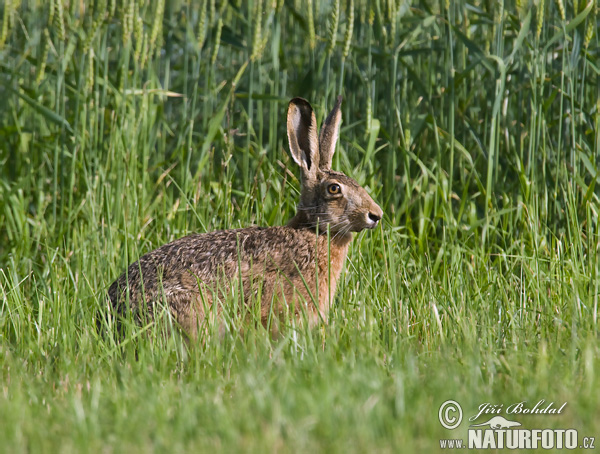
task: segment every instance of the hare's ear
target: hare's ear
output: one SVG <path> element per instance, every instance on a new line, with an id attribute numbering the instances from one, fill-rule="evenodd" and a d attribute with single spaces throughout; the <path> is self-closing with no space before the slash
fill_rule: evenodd
<path id="1" fill-rule="evenodd" d="M 334 154 L 339 132 L 339 127 L 341 120 L 341 109 L 342 97 L 340 94 L 337 98 L 335 106 L 327 117 L 322 126 L 319 137 L 320 160 L 319 165 L 320 168 L 326 170 L 330 170 L 333 156 Z"/>
<path id="2" fill-rule="evenodd" d="M 305 99 L 299 98 L 294 98 L 289 103 L 287 119 L 287 127 L 288 137 L 291 154 L 295 162 L 301 167 L 304 179 L 315 179 L 317 170 L 319 166 L 319 157 L 316 122 L 315 116 L 311 106 Z"/>

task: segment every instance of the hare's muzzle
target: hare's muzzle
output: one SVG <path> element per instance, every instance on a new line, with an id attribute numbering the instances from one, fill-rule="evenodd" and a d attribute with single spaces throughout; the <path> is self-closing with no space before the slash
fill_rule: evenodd
<path id="1" fill-rule="evenodd" d="M 366 216 L 366 224 L 367 228 L 372 229 L 376 227 L 381 219 L 382 219 L 383 213 L 382 209 L 377 205 L 376 205 L 370 209 Z"/>

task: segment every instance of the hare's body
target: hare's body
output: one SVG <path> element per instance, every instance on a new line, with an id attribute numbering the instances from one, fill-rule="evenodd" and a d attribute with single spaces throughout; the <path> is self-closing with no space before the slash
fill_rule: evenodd
<path id="1" fill-rule="evenodd" d="M 284 313 L 305 314 L 311 324 L 327 317 L 353 232 L 375 227 L 382 216 L 382 210 L 354 180 L 330 169 L 340 120 L 341 96 L 325 122 L 317 140 L 315 118 L 309 103 L 299 98 L 292 99 L 288 112 L 288 135 L 292 156 L 302 169 L 302 193 L 297 215 L 286 226 L 265 228 L 255 227 L 191 235 L 165 245 L 143 256 L 110 286 L 109 295 L 114 307 L 121 313 L 128 302 L 134 313 L 147 308 L 149 317 L 156 302 L 166 303 L 182 328 L 193 337 L 198 337 L 198 328 L 209 312 L 219 314 L 222 308 L 214 305 L 216 299 L 225 302 L 231 291 L 243 292 L 245 304 L 260 303 L 260 315 L 263 322 Z"/>
<path id="2" fill-rule="evenodd" d="M 346 256 L 351 238 L 350 234 L 332 240 L 328 246 L 327 234 L 319 235 L 309 229 L 297 229 L 287 226 L 266 228 L 257 227 L 190 235 L 163 246 L 145 255 L 114 283 L 109 290 L 110 300 L 125 302 L 127 297 L 123 290 L 128 288 L 131 305 L 134 312 L 145 297 L 146 302 L 166 301 L 182 328 L 195 338 L 199 324 L 211 309 L 215 297 L 225 301 L 232 290 L 230 285 L 238 285 L 241 277 L 242 287 L 233 291 L 243 291 L 244 299 L 249 303 L 256 302 L 260 291 L 260 313 L 263 324 L 286 309 L 298 314 L 305 313 L 311 325 L 316 323 L 320 317 L 326 318 Z M 291 250 L 289 244 L 297 245 Z"/>

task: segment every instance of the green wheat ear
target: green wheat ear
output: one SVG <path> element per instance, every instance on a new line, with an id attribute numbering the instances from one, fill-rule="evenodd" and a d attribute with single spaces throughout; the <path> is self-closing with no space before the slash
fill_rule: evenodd
<path id="1" fill-rule="evenodd" d="M 93 50 L 89 50 L 87 54 L 86 60 L 87 64 L 86 73 L 86 93 L 90 93 L 93 88 L 94 84 L 94 54 Z"/>
<path id="2" fill-rule="evenodd" d="M 327 53 L 331 54 L 335 48 L 337 36 L 339 22 L 340 2 L 339 0 L 334 1 L 329 21 L 327 40 Z"/>
<path id="3" fill-rule="evenodd" d="M 122 14 L 121 18 L 122 28 L 122 42 L 125 48 L 129 44 L 133 28 L 135 9 L 135 0 L 126 0 L 122 8 Z M 55 0 L 59 3 L 62 0 Z"/>
<path id="4" fill-rule="evenodd" d="M 92 42 L 96 35 L 100 27 L 104 22 L 106 14 L 106 0 L 101 0 L 98 6 L 95 16 L 92 21 L 91 25 L 87 33 L 86 38 L 83 45 L 83 53 L 87 53 L 90 47 Z"/>
<path id="5" fill-rule="evenodd" d="M 54 17 L 55 11 L 55 4 L 54 4 L 56 0 L 49 0 L 48 5 L 48 17 L 47 26 L 52 28 L 53 24 Z"/>
<path id="6" fill-rule="evenodd" d="M 54 27 L 56 31 L 57 36 L 60 41 L 65 41 L 65 31 L 64 14 L 64 10 L 62 0 L 54 0 L 55 9 L 54 18 Z"/>
<path id="7" fill-rule="evenodd" d="M 198 24 L 198 29 L 196 38 L 197 42 L 198 50 L 201 51 L 204 44 L 206 38 L 207 28 L 207 0 L 202 0 L 200 6 L 200 14 Z"/>
<path id="8" fill-rule="evenodd" d="M 596 32 L 596 9 L 593 9 L 589 15 L 584 40 L 584 46 L 587 50 L 592 39 Z"/>
<path id="9" fill-rule="evenodd" d="M 136 12 L 134 21 L 134 25 L 133 34 L 135 42 L 134 53 L 134 61 L 140 64 L 140 62 L 145 35 L 144 33 L 143 22 L 136 4 Z"/>
<path id="10" fill-rule="evenodd" d="M 153 55 L 155 48 L 157 44 L 161 38 L 162 34 L 163 19 L 164 15 L 165 0 L 158 0 L 156 7 L 156 11 L 152 25 L 149 41 L 149 55 Z"/>
<path id="11" fill-rule="evenodd" d="M 346 30 L 345 30 L 343 50 L 342 53 L 342 57 L 344 60 L 348 57 L 350 49 L 351 44 L 354 25 L 354 0 L 348 0 L 347 17 Z"/>
<path id="12" fill-rule="evenodd" d="M 14 19 L 14 15 L 17 8 L 13 0 L 5 0 L 4 7 L 3 15 L 2 28 L 0 32 L 0 48 L 1 50 L 8 36 L 13 25 Z"/>
<path id="13" fill-rule="evenodd" d="M 40 54 L 39 62 L 39 66 L 37 68 L 36 75 L 35 79 L 37 84 L 41 83 L 42 79 L 44 78 L 50 44 L 50 37 L 49 33 L 48 28 L 44 28 L 42 39 L 42 50 Z"/>
<path id="14" fill-rule="evenodd" d="M 563 0 L 556 0 L 557 7 L 562 21 L 564 22 L 562 23 L 566 22 L 566 16 L 564 4 Z"/>
<path id="15" fill-rule="evenodd" d="M 253 23 L 254 25 L 254 30 L 252 44 L 252 49 L 251 60 L 254 61 L 260 58 L 262 52 L 261 45 L 263 40 L 262 37 L 262 15 L 263 9 L 262 4 L 262 0 L 257 0 L 255 10 Z"/>
<path id="16" fill-rule="evenodd" d="M 209 0 L 209 25 L 212 26 L 214 25 L 216 18 L 216 13 L 215 0 Z"/>
<path id="17" fill-rule="evenodd" d="M 537 14 L 536 38 L 539 42 L 543 25 L 544 18 L 545 0 L 540 0 L 536 10 Z"/>
<path id="18" fill-rule="evenodd" d="M 217 22 L 216 32 L 215 36 L 215 40 L 213 44 L 213 51 L 211 57 L 211 65 L 214 65 L 216 62 L 218 54 L 220 44 L 221 34 L 223 25 L 223 21 L 220 17 Z"/>

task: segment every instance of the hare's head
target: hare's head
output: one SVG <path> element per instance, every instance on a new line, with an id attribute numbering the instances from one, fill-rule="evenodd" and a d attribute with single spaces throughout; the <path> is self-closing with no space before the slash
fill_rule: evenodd
<path id="1" fill-rule="evenodd" d="M 315 115 L 310 104 L 302 98 L 295 98 L 290 101 L 288 110 L 287 123 L 288 136 L 291 154 L 294 160 L 301 167 L 301 194 L 296 221 L 298 226 L 314 228 L 318 226 L 320 231 L 325 231 L 329 227 L 331 234 L 344 235 L 349 232 L 358 232 L 367 228 L 372 229 L 377 225 L 383 214 L 382 210 L 356 181 L 342 173 L 331 170 L 332 159 L 335 149 L 341 117 L 342 96 L 339 96 L 335 106 L 324 122 L 318 137 Z"/>

